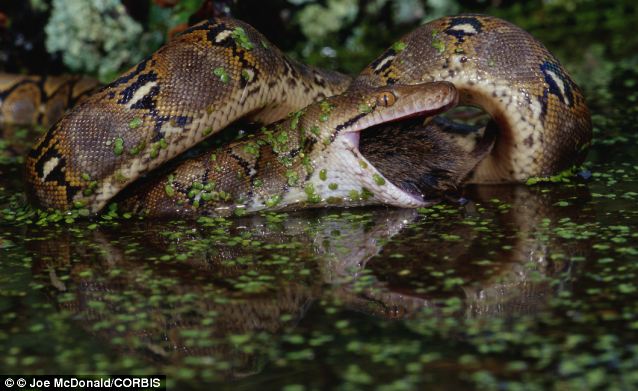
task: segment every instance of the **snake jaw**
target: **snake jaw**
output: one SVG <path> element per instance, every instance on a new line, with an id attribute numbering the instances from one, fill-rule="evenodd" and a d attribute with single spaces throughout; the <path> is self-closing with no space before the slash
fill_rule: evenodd
<path id="1" fill-rule="evenodd" d="M 353 148 L 357 149 L 358 151 L 360 141 L 361 131 L 357 131 L 355 132 L 348 132 L 339 136 L 341 140 L 342 140 L 347 143 Z"/>
<path id="2" fill-rule="evenodd" d="M 354 132 L 349 132 L 339 135 L 334 144 L 337 148 L 342 147 L 348 153 L 341 155 L 339 162 L 334 162 L 329 158 L 326 166 L 334 166 L 329 170 L 338 172 L 344 164 L 351 169 L 350 186 L 344 189 L 342 197 L 355 203 L 359 201 L 366 205 L 371 193 L 374 197 L 373 203 L 377 203 L 409 208 L 428 206 L 432 203 L 414 193 L 406 191 L 394 184 L 392 180 L 383 175 L 359 150 L 361 134 L 365 129 Z M 338 197 L 333 194 L 327 199 Z M 322 169 L 328 171 L 327 167 Z M 343 170 L 348 170 L 344 166 Z M 362 198 L 357 201 L 357 197 Z"/>
<path id="3" fill-rule="evenodd" d="M 320 201 L 315 201 L 317 206 L 336 204 L 355 206 L 374 204 L 382 204 L 410 208 L 427 206 L 434 202 L 423 195 L 403 189 L 377 169 L 359 150 L 361 133 L 373 127 L 414 117 L 429 117 L 444 112 L 457 105 L 458 95 L 454 86 L 449 83 L 424 83 L 416 85 L 395 86 L 388 88 L 400 96 L 394 98 L 401 103 L 390 109 L 384 107 L 374 110 L 368 115 L 337 133 L 332 143 L 315 158 L 315 169 L 306 185 L 310 184 L 314 195 L 320 197 Z M 294 206 L 302 203 L 308 193 L 307 188 L 290 191 L 284 198 L 282 204 Z M 382 90 L 382 95 L 387 92 Z"/>

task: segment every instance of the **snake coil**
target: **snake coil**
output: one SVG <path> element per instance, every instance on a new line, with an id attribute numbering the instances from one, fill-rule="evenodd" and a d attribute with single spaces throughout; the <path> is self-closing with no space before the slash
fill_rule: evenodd
<path id="1" fill-rule="evenodd" d="M 162 177 L 149 180 L 124 204 L 152 215 L 202 213 L 220 213 L 341 204 L 350 205 L 381 203 L 412 207 L 427 204 L 427 194 L 408 191 L 380 171 L 359 151 L 360 133 L 411 116 L 433 116 L 459 104 L 479 106 L 492 116 L 488 129 L 497 130 L 493 145 L 474 154 L 457 179 L 477 183 L 519 182 L 535 176 L 549 176 L 583 161 L 592 136 L 590 115 L 581 91 L 558 61 L 540 42 L 518 27 L 497 18 L 476 14 L 440 18 L 420 27 L 400 39 L 366 67 L 354 80 L 344 75 L 309 67 L 289 59 L 249 25 L 233 19 L 214 19 L 196 25 L 108 85 L 89 96 L 62 117 L 36 144 L 26 160 L 28 187 L 41 206 L 62 209 L 82 207 L 96 213 L 126 186 L 239 119 L 271 124 L 256 135 L 175 165 Z"/>

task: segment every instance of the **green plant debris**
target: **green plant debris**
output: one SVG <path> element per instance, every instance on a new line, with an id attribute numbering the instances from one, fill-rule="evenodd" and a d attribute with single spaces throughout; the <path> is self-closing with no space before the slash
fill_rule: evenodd
<path id="1" fill-rule="evenodd" d="M 287 170 L 285 174 L 287 179 L 287 182 L 289 186 L 295 186 L 297 185 L 299 180 L 299 176 L 298 173 L 292 170 Z"/>
<path id="2" fill-rule="evenodd" d="M 401 41 L 396 41 L 392 46 L 392 47 L 397 53 L 401 52 L 406 49 L 407 45 L 406 43 Z"/>
<path id="3" fill-rule="evenodd" d="M 164 189 L 167 196 L 172 197 L 175 195 L 175 190 L 173 186 L 174 177 L 173 175 L 169 175 L 167 182 Z"/>
<path id="4" fill-rule="evenodd" d="M 552 176 L 542 177 L 535 177 L 529 178 L 526 182 L 527 185 L 535 185 L 541 183 L 556 183 L 565 182 L 563 183 L 569 182 L 573 180 L 575 175 L 578 171 L 577 167 L 572 167 Z"/>
<path id="5" fill-rule="evenodd" d="M 359 112 L 365 114 L 371 113 L 373 111 L 373 107 L 366 103 L 362 104 L 360 104 L 358 108 Z"/>
<path id="6" fill-rule="evenodd" d="M 254 78 L 254 71 L 249 69 L 242 69 L 241 74 L 241 75 L 244 80 L 248 82 L 252 82 Z"/>
<path id="7" fill-rule="evenodd" d="M 124 140 L 121 138 L 116 138 L 113 143 L 113 151 L 116 156 L 120 156 L 123 153 L 124 149 Z"/>
<path id="8" fill-rule="evenodd" d="M 335 107 L 335 106 L 329 103 L 329 102 L 325 100 L 320 103 L 321 113 L 320 120 L 322 122 L 326 122 L 329 118 L 330 114 Z"/>
<path id="9" fill-rule="evenodd" d="M 231 35 L 238 45 L 242 47 L 244 49 L 249 51 L 253 49 L 254 45 L 253 44 L 248 37 L 245 31 L 242 27 L 235 27 L 232 32 Z"/>
<path id="10" fill-rule="evenodd" d="M 386 185 L 385 184 L 386 182 L 384 178 L 378 174 L 376 173 L 373 174 L 373 179 L 375 183 L 376 184 L 380 186 Z"/>
<path id="11" fill-rule="evenodd" d="M 298 126 L 299 121 L 302 116 L 304 112 L 301 110 L 291 114 L 290 127 L 291 130 L 296 130 Z"/>
<path id="12" fill-rule="evenodd" d="M 313 184 L 311 183 L 307 183 L 304 188 L 304 192 L 305 192 L 307 197 L 307 201 L 310 203 L 317 203 L 321 202 L 322 198 L 316 191 Z"/>
<path id="13" fill-rule="evenodd" d="M 282 198 L 280 195 L 274 195 L 270 197 L 265 201 L 265 203 L 266 207 L 271 208 L 275 207 L 276 206 L 281 202 Z"/>
<path id="14" fill-rule="evenodd" d="M 143 141 L 141 141 L 133 147 L 129 152 L 131 155 L 135 156 L 137 155 L 146 148 L 146 143 Z"/>
<path id="15" fill-rule="evenodd" d="M 256 158 L 258 158 L 260 154 L 260 144 L 257 142 L 248 142 L 246 143 L 245 143 L 243 148 L 245 152 L 251 155 L 252 155 Z"/>
<path id="16" fill-rule="evenodd" d="M 229 83 L 230 79 L 230 77 L 226 71 L 223 67 L 218 67 L 213 70 L 214 75 L 216 76 L 225 84 Z"/>
<path id="17" fill-rule="evenodd" d="M 129 122 L 129 128 L 131 129 L 135 129 L 139 127 L 143 124 L 143 122 L 142 118 L 136 117 Z"/>

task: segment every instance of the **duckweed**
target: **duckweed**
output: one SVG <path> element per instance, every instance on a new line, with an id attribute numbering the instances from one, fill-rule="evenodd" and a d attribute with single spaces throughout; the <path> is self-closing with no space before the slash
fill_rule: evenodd
<path id="1" fill-rule="evenodd" d="M 121 138 L 116 138 L 114 142 L 113 143 L 113 148 L 114 154 L 117 156 L 119 156 L 123 153 L 124 149 L 124 140 Z"/>
<path id="2" fill-rule="evenodd" d="M 218 77 L 223 82 L 221 83 L 227 84 L 230 80 L 230 76 L 227 74 L 226 70 L 222 67 L 218 67 L 213 70 L 213 74 Z"/>
<path id="3" fill-rule="evenodd" d="M 368 104 L 364 103 L 365 104 L 360 104 L 358 107 L 359 112 L 365 114 L 371 113 L 373 111 L 373 107 Z"/>
<path id="4" fill-rule="evenodd" d="M 235 27 L 232 32 L 231 35 L 236 42 L 240 46 L 244 49 L 249 51 L 253 49 L 254 45 L 253 44 L 248 37 L 245 31 L 242 27 Z"/>
<path id="5" fill-rule="evenodd" d="M 270 197 L 265 201 L 265 204 L 268 208 L 272 208 L 276 206 L 280 203 L 282 198 L 281 195 L 274 195 Z"/>
<path id="6" fill-rule="evenodd" d="M 327 170 L 325 169 L 321 169 L 319 173 L 319 176 L 320 180 L 325 181 L 327 180 Z"/>
<path id="7" fill-rule="evenodd" d="M 387 208 L 324 209 L 245 216 L 242 202 L 216 190 L 216 183 L 195 181 L 185 191 L 202 202 L 226 198 L 223 211 L 232 217 L 201 216 L 194 221 L 177 220 L 155 221 L 131 214 L 110 203 L 100 216 L 89 220 L 86 201 L 76 201 L 70 211 L 39 210 L 29 205 L 22 189 L 21 163 L 14 152 L 20 141 L 7 135 L 0 143 L 2 159 L 0 182 L 0 344 L 2 368 L 8 373 L 87 373 L 166 374 L 170 389 L 267 388 L 291 390 L 336 389 L 629 389 L 638 389 L 638 213 L 638 178 L 636 113 L 630 104 L 592 107 L 597 137 L 585 169 L 524 185 L 469 187 L 463 193 L 468 203 L 444 202 L 415 210 Z M 94 173 L 84 172 L 79 185 L 87 197 L 98 191 Z M 273 132 L 270 140 L 284 155 L 292 134 Z M 351 190 L 347 197 L 357 201 L 374 196 L 369 189 Z M 330 173 L 320 170 L 319 177 L 332 191 L 339 189 Z M 273 209 L 281 203 L 281 196 L 271 194 L 262 201 Z M 317 189 L 304 186 L 308 203 L 318 198 Z M 159 153 L 167 141 L 148 144 L 150 154 Z M 178 192 L 170 178 L 163 189 L 170 195 Z M 618 85 L 636 76 L 627 70 Z M 252 183 L 260 192 L 268 188 L 256 180 Z M 341 198 L 328 198 L 326 203 L 340 204 Z M 140 143 L 130 153 L 146 150 Z M 221 160 L 215 151 L 210 160 Z"/>
<path id="8" fill-rule="evenodd" d="M 403 51 L 407 46 L 407 44 L 405 42 L 401 41 L 396 41 L 392 46 L 392 47 L 397 53 Z"/>
<path id="9" fill-rule="evenodd" d="M 317 194 L 313 184 L 311 183 L 307 183 L 304 188 L 304 192 L 305 192 L 307 197 L 307 201 L 310 203 L 317 203 L 321 202 L 322 197 L 318 194 Z"/>
<path id="10" fill-rule="evenodd" d="M 135 129 L 139 127 L 143 124 L 143 122 L 142 118 L 136 117 L 129 122 L 129 128 L 131 129 Z"/>

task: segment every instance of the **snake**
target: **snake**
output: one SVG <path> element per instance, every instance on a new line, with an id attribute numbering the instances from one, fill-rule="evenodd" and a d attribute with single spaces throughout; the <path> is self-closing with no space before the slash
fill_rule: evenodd
<path id="1" fill-rule="evenodd" d="M 506 183 L 553 175 L 583 162 L 592 138 L 591 118 L 583 93 L 557 59 L 533 36 L 511 23 L 492 16 L 469 14 L 445 17 L 426 23 L 399 39 L 353 78 L 293 61 L 247 23 L 229 18 L 210 19 L 190 28 L 111 83 L 84 97 L 38 140 L 26 158 L 27 187 L 33 200 L 42 207 L 66 210 L 80 207 L 96 215 L 115 197 L 126 208 L 154 216 L 176 215 L 225 214 L 336 205 L 347 206 L 386 204 L 401 207 L 428 206 L 439 192 L 466 183 Z M 478 106 L 490 115 L 490 120 L 471 146 L 454 135 L 436 116 L 458 106 Z M 265 125 L 247 136 L 192 157 L 185 152 L 221 131 L 241 121 Z"/>
<path id="2" fill-rule="evenodd" d="M 27 125 L 38 124 L 46 127 L 56 122 L 68 108 L 73 107 L 87 97 L 98 85 L 97 80 L 87 77 L 72 75 L 54 76 L 32 75 L 22 75 L 0 74 L 0 124 Z"/>

